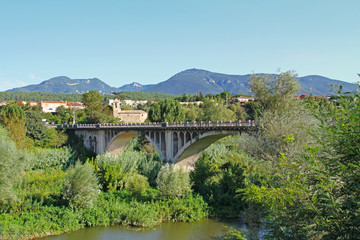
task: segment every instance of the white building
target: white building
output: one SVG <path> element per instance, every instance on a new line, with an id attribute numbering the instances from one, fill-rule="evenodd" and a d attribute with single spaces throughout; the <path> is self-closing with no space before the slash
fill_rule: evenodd
<path id="1" fill-rule="evenodd" d="M 56 112 L 56 109 L 61 106 L 62 106 L 65 108 L 73 109 L 72 108 L 84 109 L 84 105 L 83 104 L 79 102 L 75 102 L 51 101 L 42 101 L 41 104 L 42 112 Z"/>

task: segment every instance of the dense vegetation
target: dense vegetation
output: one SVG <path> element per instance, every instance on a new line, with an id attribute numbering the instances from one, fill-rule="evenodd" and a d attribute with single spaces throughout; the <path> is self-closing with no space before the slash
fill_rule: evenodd
<path id="1" fill-rule="evenodd" d="M 94 155 L 86 150 L 76 138 L 38 124 L 43 115 L 36 109 L 29 109 L 14 104 L 2 107 L 0 113 L 0 221 L 2 238 L 23 239 L 68 231 L 90 226 L 116 224 L 141 227 L 154 226 L 165 221 L 195 221 L 205 217 L 241 217 L 248 227 L 246 233 L 232 228 L 225 234 L 224 239 L 259 239 L 259 229 L 265 229 L 263 239 L 357 239 L 360 234 L 360 190 L 359 186 L 360 172 L 360 134 L 360 109 L 359 94 L 342 95 L 340 88 L 337 96 L 331 99 L 310 97 L 300 100 L 293 97 L 299 87 L 294 72 L 286 72 L 275 76 L 253 75 L 249 82 L 257 100 L 242 106 L 226 104 L 230 96 L 227 92 L 214 96 L 192 95 L 194 102 L 201 96 L 202 104 L 182 106 L 176 101 L 167 100 L 155 103 L 150 107 L 149 114 L 154 121 L 233 120 L 256 119 L 258 130 L 256 135 L 229 136 L 218 141 L 205 150 L 195 165 L 195 170 L 189 173 L 177 169 L 172 165 L 164 164 L 155 150 L 145 138 L 135 137 L 123 153 L 116 155 Z M 86 108 L 81 114 L 83 121 L 100 121 L 108 121 L 103 115 L 110 116 L 108 107 L 103 105 L 98 94 L 90 92 L 81 96 Z M 52 117 L 64 121 L 71 114 L 65 109 L 59 109 Z"/>
<path id="2" fill-rule="evenodd" d="M 37 102 L 44 101 L 65 101 L 80 102 L 82 98 L 82 94 L 58 94 L 46 92 L 0 92 L 0 100 L 3 101 L 39 101 Z M 120 99 L 141 100 L 146 100 L 150 101 L 154 100 L 173 99 L 175 98 L 175 96 L 161 93 L 144 93 L 140 92 L 122 91 L 124 92 L 119 92 L 114 95 L 110 95 L 108 94 L 102 95 L 104 100 L 113 99 L 116 97 Z"/>

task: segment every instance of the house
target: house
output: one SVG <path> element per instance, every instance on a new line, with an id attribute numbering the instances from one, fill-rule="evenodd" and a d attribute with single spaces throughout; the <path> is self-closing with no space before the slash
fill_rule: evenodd
<path id="1" fill-rule="evenodd" d="M 128 105 L 132 107 L 137 107 L 139 105 L 143 105 L 147 103 L 149 101 L 145 100 L 135 100 L 137 101 L 131 100 L 121 100 L 120 102 L 120 106 L 123 105 Z M 113 105 L 113 102 L 118 99 L 113 100 L 115 99 L 109 99 L 108 103 L 109 105 Z"/>
<path id="2" fill-rule="evenodd" d="M 83 104 L 79 102 L 53 101 L 43 101 L 40 103 L 41 109 L 42 107 L 42 112 L 56 112 L 56 109 L 61 106 L 62 106 L 65 108 L 71 109 L 75 108 L 80 109 L 84 109 L 84 105 Z"/>
<path id="3" fill-rule="evenodd" d="M 121 101 L 120 101 L 117 99 L 116 99 L 112 101 L 113 112 L 113 116 L 119 118 L 120 120 L 121 121 L 127 123 L 140 123 L 145 122 L 145 121 L 147 118 L 147 112 L 140 110 L 121 110 Z"/>
<path id="4" fill-rule="evenodd" d="M 30 104 L 28 105 L 32 107 L 35 106 L 41 106 L 41 103 L 39 102 L 34 101 L 30 101 L 28 104 Z"/>
<path id="5" fill-rule="evenodd" d="M 1 102 L 0 103 L 0 107 L 8 105 L 8 103 L 3 101 Z"/>
<path id="6" fill-rule="evenodd" d="M 193 102 L 180 102 L 181 105 L 195 105 L 195 103 L 198 107 L 200 104 L 203 104 L 203 101 L 195 101 Z"/>
<path id="7" fill-rule="evenodd" d="M 240 96 L 241 97 L 232 98 L 230 101 L 231 105 L 232 104 L 239 102 L 241 104 L 239 105 L 244 105 L 245 103 L 249 101 L 253 101 L 255 100 L 254 97 Z"/>

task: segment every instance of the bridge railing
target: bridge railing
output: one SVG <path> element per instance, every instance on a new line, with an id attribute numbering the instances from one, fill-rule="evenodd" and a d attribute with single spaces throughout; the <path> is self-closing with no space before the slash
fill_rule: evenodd
<path id="1" fill-rule="evenodd" d="M 184 122 L 164 123 L 161 124 L 166 125 L 166 127 L 253 127 L 255 126 L 255 122 L 254 120 L 242 121 L 238 120 L 240 121 L 209 121 L 189 122 Z"/>
<path id="2" fill-rule="evenodd" d="M 156 122 L 144 123 L 115 123 L 93 124 L 80 124 L 70 125 L 66 124 L 60 125 L 56 125 L 57 128 L 64 129 L 90 129 L 113 128 L 179 128 L 186 128 L 191 127 L 191 128 L 226 127 L 255 127 L 255 120 L 249 120 L 247 121 L 210 121 L 188 122 L 175 122 L 171 123 L 165 122 L 160 123 Z"/>

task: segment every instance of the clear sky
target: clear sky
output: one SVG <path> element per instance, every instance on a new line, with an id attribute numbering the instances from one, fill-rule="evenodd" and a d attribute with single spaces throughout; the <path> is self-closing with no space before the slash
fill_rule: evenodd
<path id="1" fill-rule="evenodd" d="M 32 84 L 36 84 L 56 76 L 67 76 L 71 78 L 99 78 L 111 86 L 118 87 L 135 81 L 143 84 L 158 83 L 181 71 L 191 68 L 203 69 L 226 74 L 273 73 L 279 68 L 283 71 L 295 70 L 299 76 L 312 75 L 321 75 L 331 78 L 351 82 L 359 81 L 357 74 L 360 70 L 360 0 L 176 0 L 101 0 L 41 0 L 0 0 L 0 90 Z"/>

